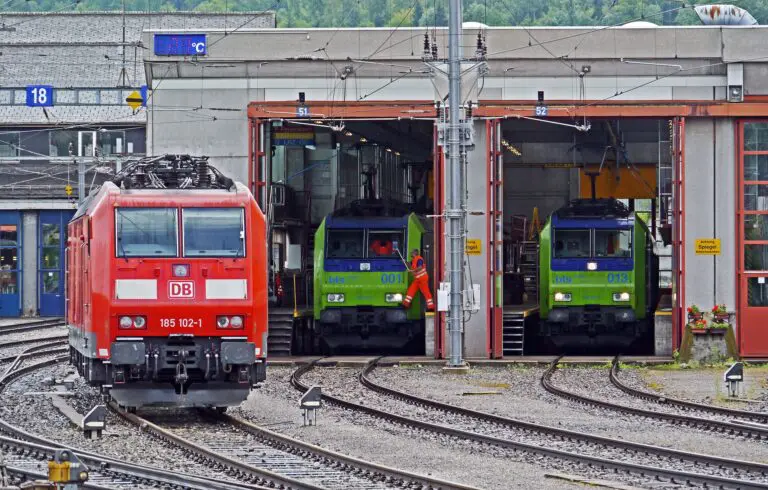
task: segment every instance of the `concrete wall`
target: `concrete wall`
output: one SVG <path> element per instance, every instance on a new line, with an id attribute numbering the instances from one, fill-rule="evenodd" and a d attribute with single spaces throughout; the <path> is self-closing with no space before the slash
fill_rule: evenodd
<path id="1" fill-rule="evenodd" d="M 37 282 L 38 246 L 37 240 L 38 236 L 38 213 L 35 211 L 24 211 L 22 214 L 22 238 L 23 242 L 22 255 L 22 316 L 33 316 L 37 314 L 38 308 L 38 286 Z"/>
<path id="2" fill-rule="evenodd" d="M 211 163 L 228 176 L 245 183 L 248 178 L 247 158 L 248 154 L 248 124 L 245 108 L 249 102 L 263 99 L 263 90 L 247 88 L 244 83 L 242 88 L 215 88 L 186 87 L 183 80 L 166 80 L 163 84 L 163 89 L 155 90 L 153 94 L 154 104 L 150 105 L 148 118 L 147 141 L 148 154 L 181 153 L 209 156 Z M 201 105 L 207 109 L 197 110 Z"/>
<path id="3" fill-rule="evenodd" d="M 708 119 L 687 119 L 686 124 L 685 143 L 685 303 L 684 307 L 695 304 L 705 311 L 717 303 L 725 303 L 731 312 L 736 308 L 735 282 L 736 278 L 736 216 L 734 192 L 736 175 L 734 121 L 729 119 L 718 120 Z M 721 238 L 721 252 L 719 256 L 695 254 L 695 242 L 696 238 Z"/>

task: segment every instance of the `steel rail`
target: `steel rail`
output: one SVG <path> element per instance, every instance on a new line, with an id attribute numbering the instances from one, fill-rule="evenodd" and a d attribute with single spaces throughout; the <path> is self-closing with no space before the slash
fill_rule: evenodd
<path id="1" fill-rule="evenodd" d="M 359 376 L 360 382 L 371 390 L 404 400 L 414 404 L 432 408 L 446 412 L 469 417 L 514 429 L 519 429 L 532 433 L 544 434 L 558 437 L 562 440 L 580 440 L 591 443 L 626 450 L 672 458 L 693 463 L 721 467 L 725 466 L 738 470 L 757 473 L 764 476 L 768 474 L 768 464 L 720 457 L 617 439 L 534 423 L 501 416 L 458 406 L 421 397 L 378 384 L 368 377 L 377 367 L 377 360 L 369 362 Z"/>
<path id="2" fill-rule="evenodd" d="M 57 340 L 64 340 L 68 339 L 68 335 L 58 335 L 56 336 L 44 337 L 37 339 L 26 339 L 4 342 L 0 342 L 0 349 L 3 349 L 31 343 L 36 342 L 50 341 Z"/>
<path id="3" fill-rule="evenodd" d="M 340 463 L 351 468 L 356 468 L 363 472 L 359 476 L 377 481 L 384 480 L 401 482 L 400 487 L 411 488 L 414 484 L 421 487 L 437 489 L 472 490 L 478 490 L 474 487 L 430 477 L 363 460 L 336 452 L 277 433 L 248 421 L 225 414 L 220 414 L 216 416 L 224 422 L 234 425 L 262 439 L 269 440 L 279 445 L 281 449 L 301 454 L 306 457 L 308 455 L 323 461 L 334 463 Z"/>
<path id="4" fill-rule="evenodd" d="M 754 412 L 717 406 L 689 401 L 656 394 L 651 392 L 633 388 L 625 384 L 619 379 L 618 375 L 620 368 L 618 355 L 613 360 L 610 372 L 610 379 L 612 384 L 627 394 L 649 401 L 685 409 L 704 411 L 718 415 L 735 417 L 745 419 L 763 424 L 768 423 L 768 413 Z"/>
<path id="5" fill-rule="evenodd" d="M 541 384 L 549 392 L 566 399 L 615 411 L 627 413 L 632 415 L 653 418 L 691 427 L 703 427 L 707 429 L 759 440 L 768 437 L 768 427 L 751 426 L 711 419 L 663 412 L 627 406 L 598 399 L 572 392 L 556 387 L 551 381 L 551 376 L 556 370 L 561 357 L 558 357 L 549 367 L 541 378 Z"/>
<path id="6" fill-rule="evenodd" d="M 296 490 L 324 490 L 323 487 L 284 476 L 274 472 L 254 466 L 220 454 L 213 450 L 190 441 L 139 416 L 121 409 L 114 402 L 110 402 L 108 406 L 114 412 L 126 420 L 172 445 L 176 446 L 183 450 L 193 454 L 204 461 L 230 468 L 238 478 L 255 481 L 258 485 L 269 486 L 277 485 L 281 488 Z"/>
<path id="7" fill-rule="evenodd" d="M 22 322 L 4 326 L 0 326 L 0 336 L 15 333 L 31 331 L 65 325 L 64 319 L 51 319 L 49 320 L 44 320 L 29 322 Z"/>
<path id="8" fill-rule="evenodd" d="M 5 421 L 0 418 L 0 430 L 18 437 L 24 440 L 14 439 L 0 435 L 0 445 L 4 444 L 10 447 L 20 447 L 29 454 L 42 450 L 36 446 L 49 449 L 52 456 L 55 449 L 67 449 L 76 454 L 81 461 L 90 466 L 91 470 L 106 474 L 110 473 L 123 476 L 134 481 L 151 480 L 173 488 L 178 487 L 194 490 L 209 490 L 213 488 L 220 490 L 262 490 L 269 487 L 250 485 L 233 482 L 224 482 L 219 479 L 187 474 L 178 471 L 170 472 L 166 469 L 151 467 L 117 460 L 113 458 L 68 446 L 28 432 Z M 39 362 L 16 370 L 8 374 L 0 383 L 0 393 L 5 389 L 10 381 L 41 368 L 67 361 L 70 357 L 66 355 Z"/>
<path id="9" fill-rule="evenodd" d="M 684 471 L 672 470 L 626 462 L 617 461 L 599 457 L 574 453 L 477 433 L 451 427 L 418 420 L 406 417 L 341 399 L 332 395 L 325 394 L 321 396 L 330 403 L 353 411 L 362 412 L 372 416 L 422 430 L 513 450 L 517 450 L 600 468 L 607 470 L 612 470 L 675 482 L 684 482 L 688 484 L 709 485 L 725 488 L 754 489 L 767 489 L 768 484 L 738 480 L 711 475 L 703 475 Z M 291 383 L 298 390 L 304 392 L 309 388 L 300 381 L 301 377 L 315 367 L 316 361 L 297 368 L 291 378 Z"/>

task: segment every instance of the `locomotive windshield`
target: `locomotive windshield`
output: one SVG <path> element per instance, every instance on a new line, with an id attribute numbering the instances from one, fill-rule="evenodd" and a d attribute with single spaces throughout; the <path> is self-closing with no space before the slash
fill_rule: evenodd
<path id="1" fill-rule="evenodd" d="M 184 257 L 243 257 L 245 253 L 245 239 L 243 210 L 239 208 L 186 208 L 182 210 L 184 253 Z"/>
<path id="2" fill-rule="evenodd" d="M 177 221 L 176 210 L 171 208 L 121 208 L 116 210 L 116 253 L 118 257 L 177 257 Z"/>
<path id="3" fill-rule="evenodd" d="M 564 229 L 557 229 L 554 233 L 553 246 L 554 244 L 554 258 L 588 258 L 591 254 L 591 231 L 588 229 L 572 230 Z"/>
<path id="4" fill-rule="evenodd" d="M 595 231 L 595 257 L 624 258 L 631 257 L 631 230 L 627 229 L 599 229 Z"/>
<path id="5" fill-rule="evenodd" d="M 368 235 L 368 256 L 373 258 L 378 257 L 398 257 L 398 252 L 406 257 L 407 251 L 403 250 L 404 245 L 403 232 L 395 230 L 369 230 Z"/>
<path id="6" fill-rule="evenodd" d="M 364 230 L 336 229 L 331 229 L 328 231 L 327 248 L 327 258 L 363 258 L 365 254 L 364 241 Z"/>
<path id="7" fill-rule="evenodd" d="M 555 229 L 553 242 L 554 258 L 628 258 L 632 256 L 631 243 L 632 229 L 583 229 L 579 230 L 567 229 Z"/>

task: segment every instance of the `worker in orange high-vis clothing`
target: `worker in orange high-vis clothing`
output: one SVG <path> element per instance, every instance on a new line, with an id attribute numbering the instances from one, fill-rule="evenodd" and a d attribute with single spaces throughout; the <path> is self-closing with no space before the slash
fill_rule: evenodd
<path id="1" fill-rule="evenodd" d="M 425 261 L 419 253 L 419 249 L 414 249 L 411 256 L 412 258 L 410 270 L 414 274 L 414 279 L 407 291 L 406 295 L 402 304 L 404 308 L 409 308 L 418 288 L 426 299 L 427 310 L 434 311 L 434 304 L 432 296 L 429 289 L 429 280 Z"/>

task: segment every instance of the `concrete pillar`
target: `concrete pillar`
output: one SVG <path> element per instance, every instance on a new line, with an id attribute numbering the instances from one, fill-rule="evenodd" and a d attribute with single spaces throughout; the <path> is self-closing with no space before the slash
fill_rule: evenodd
<path id="1" fill-rule="evenodd" d="M 22 238 L 23 242 L 22 251 L 22 316 L 36 316 L 38 313 L 38 286 L 37 282 L 38 274 L 38 245 L 37 241 L 38 237 L 38 211 L 24 211 L 22 214 Z"/>
<path id="2" fill-rule="evenodd" d="M 714 237 L 721 239 L 721 254 L 713 258 L 714 266 L 713 295 L 717 304 L 725 304 L 729 312 L 735 312 L 737 305 L 736 289 L 737 263 L 736 200 L 732 192 L 736 187 L 736 166 L 740 164 L 737 160 L 736 150 L 735 121 L 731 119 L 715 119 L 714 152 L 716 164 L 714 170 L 714 179 L 712 191 L 714 213 Z M 734 329 L 738 328 L 735 322 L 737 315 L 732 315 L 732 322 Z"/>
<path id="3" fill-rule="evenodd" d="M 711 307 L 715 300 L 714 288 L 715 274 L 715 259 L 710 255 L 697 255 L 695 249 L 695 239 L 715 238 L 715 219 L 716 199 L 713 195 L 717 163 L 715 159 L 715 127 L 713 119 L 706 118 L 686 119 L 685 132 L 685 167 L 684 171 L 685 187 L 685 268 L 683 272 L 685 276 L 685 303 L 683 308 L 696 303 L 704 312 Z M 721 196 L 723 200 L 727 198 L 733 199 L 730 186 L 728 196 Z"/>
<path id="4" fill-rule="evenodd" d="M 686 120 L 685 167 L 685 306 L 696 304 L 706 312 L 715 304 L 725 303 L 729 311 L 736 311 L 736 202 L 733 194 L 736 178 L 736 145 L 734 128 L 735 122 L 731 119 L 700 118 Z M 722 252 L 718 255 L 696 255 L 695 242 L 697 238 L 720 238 Z"/>
<path id="5" fill-rule="evenodd" d="M 475 148 L 468 156 L 469 162 L 465 172 L 468 195 L 466 205 L 468 211 L 482 211 L 484 215 L 467 217 L 467 239 L 479 239 L 482 244 L 480 254 L 466 256 L 468 263 L 467 273 L 465 277 L 465 290 L 470 292 L 473 284 L 479 284 L 481 293 L 480 302 L 481 306 L 480 310 L 470 316 L 464 327 L 464 357 L 487 357 L 488 333 L 489 324 L 488 311 L 486 307 L 489 293 L 487 286 L 489 272 L 487 260 L 488 247 L 487 238 L 487 200 L 490 177 L 487 170 L 486 139 L 487 138 L 485 121 L 475 121 Z"/>

